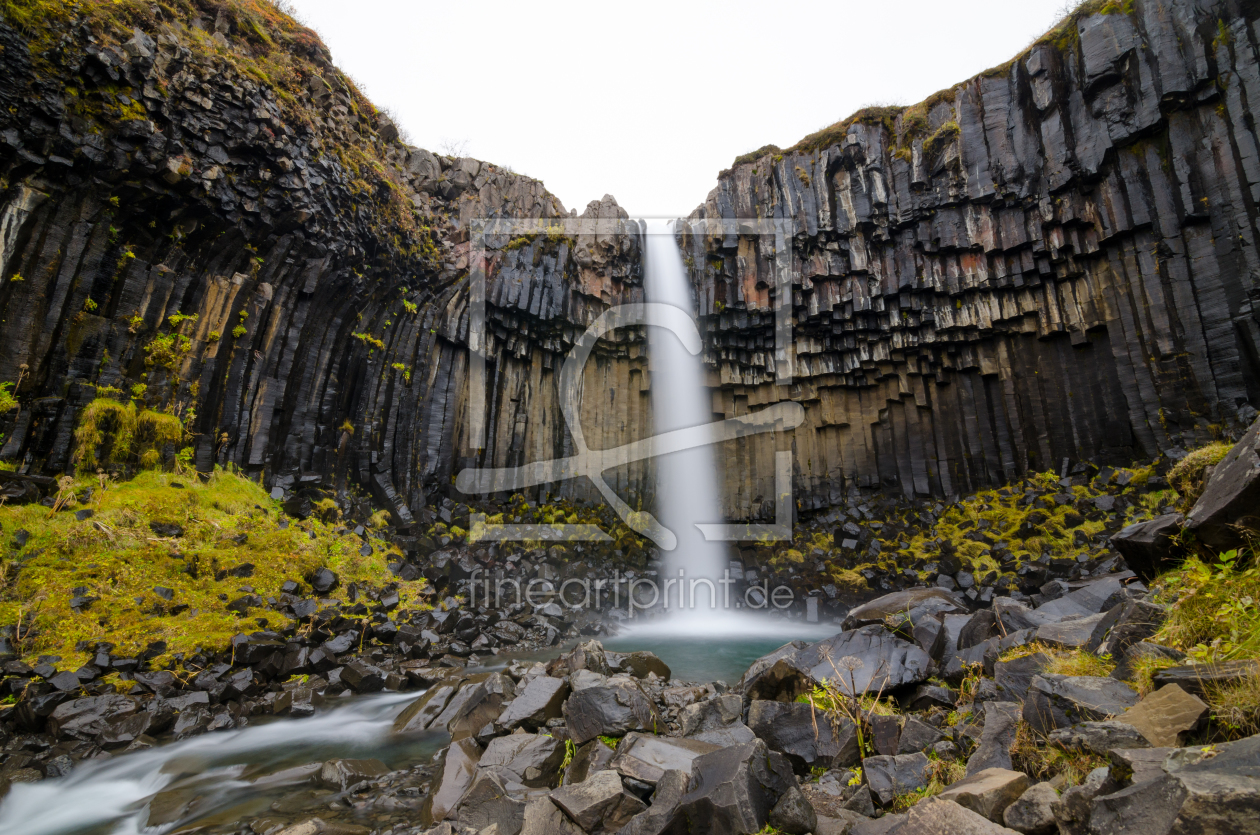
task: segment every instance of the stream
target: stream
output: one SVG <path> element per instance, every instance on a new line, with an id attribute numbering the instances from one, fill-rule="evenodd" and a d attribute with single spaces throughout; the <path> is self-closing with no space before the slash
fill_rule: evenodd
<path id="1" fill-rule="evenodd" d="M 417 824 L 421 784 L 429 782 L 429 774 L 404 771 L 428 764 L 449 739 L 445 731 L 403 736 L 392 733 L 392 720 L 424 691 L 349 697 L 309 718 L 265 720 L 238 730 L 215 732 L 78 765 L 68 777 L 14 785 L 0 805 L 0 832 L 34 835 L 163 835 L 201 825 L 209 832 L 234 830 L 230 823 L 274 816 L 278 824 L 316 815 L 385 831 L 395 824 Z M 692 682 L 721 681 L 734 685 L 752 661 L 795 638 L 816 640 L 835 633 L 835 626 L 761 622 L 749 617 L 742 632 L 683 633 L 668 622 L 641 625 L 603 643 L 611 651 L 650 650 L 669 664 L 676 678 Z M 387 791 L 394 795 L 363 809 L 348 808 L 333 789 L 319 787 L 312 781 L 314 765 L 334 758 L 382 760 L 391 770 L 403 772 L 400 784 Z M 513 660 L 549 660 L 570 647 L 557 645 L 542 653 L 496 657 L 485 669 L 501 669 Z"/>

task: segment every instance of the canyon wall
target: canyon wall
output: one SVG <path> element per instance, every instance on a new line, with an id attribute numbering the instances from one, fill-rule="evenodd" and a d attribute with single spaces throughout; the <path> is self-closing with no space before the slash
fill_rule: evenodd
<path id="1" fill-rule="evenodd" d="M 607 306 L 643 300 L 638 229 L 607 196 L 581 215 L 608 225 L 599 235 L 565 231 L 569 213 L 538 181 L 477 160 L 440 156 L 411 146 L 332 64 L 318 39 L 261 0 L 180 0 L 169 8 L 131 1 L 77 8 L 28 0 L 6 6 L 0 39 L 0 382 L 17 382 L 22 408 L 0 417 L 1 457 L 31 474 L 70 470 L 83 409 L 102 396 L 181 416 L 199 469 L 232 464 L 276 487 L 375 498 L 405 527 L 468 466 L 510 466 L 570 454 L 574 447 L 560 414 L 555 375 L 574 341 Z M 1126 461 L 1176 450 L 1249 421 L 1260 390 L 1255 292 L 1260 145 L 1249 103 L 1260 99 L 1255 5 L 1237 0 L 1090 2 L 1014 61 L 907 108 L 867 110 L 784 151 L 768 148 L 740 159 L 679 232 L 699 300 L 715 419 L 740 415 L 788 398 L 806 406 L 802 428 L 727 444 L 723 455 L 725 513 L 735 519 L 773 515 L 775 450 L 792 450 L 796 498 L 803 509 L 837 504 L 854 488 L 946 497 L 1082 461 Z M 650 370 L 639 331 L 603 340 L 583 374 L 583 427 L 592 448 L 612 447 L 651 434 Z M 486 434 L 475 449 L 468 434 L 470 275 L 486 277 Z M 629 503 L 653 501 L 649 460 L 609 475 Z M 555 222 L 536 234 L 492 234 L 477 244 L 474 219 L 514 217 Z M 779 302 L 791 303 L 792 342 L 776 356 L 774 317 Z M 743 218 L 779 225 L 781 239 L 741 233 L 725 222 Z M 592 487 L 577 479 L 538 492 L 594 499 Z"/>
<path id="2" fill-rule="evenodd" d="M 476 461 L 507 465 L 564 453 L 567 442 L 552 375 L 575 336 L 609 304 L 641 299 L 637 231 L 610 197 L 591 204 L 583 216 L 611 223 L 614 233 L 486 238 L 488 417 L 485 448 L 474 454 L 467 442 L 470 220 L 489 217 L 564 218 L 571 216 L 540 182 L 478 160 L 444 157 L 404 145 L 389 117 L 377 111 L 333 65 L 319 39 L 261 0 L 177 2 L 178 14 L 148 3 L 86 4 L 83 13 L 55 4 L 30 4 L 30 17 L 18 20 L 12 3 L 0 27 L 0 380 L 15 384 L 23 407 L 0 417 L 1 457 L 34 474 L 73 469 L 74 433 L 88 404 L 102 396 L 183 418 L 199 470 L 230 464 L 285 490 L 349 491 L 391 508 L 403 526 L 436 494 L 450 492 L 455 468 Z M 647 431 L 639 334 L 603 342 L 588 366 L 584 384 L 626 401 L 613 410 L 589 397 L 583 420 L 592 446 L 616 445 Z M 618 488 L 632 494 L 646 487 L 646 463 L 617 474 Z M 570 482 L 556 490 L 595 496 L 589 485 Z"/>
<path id="3" fill-rule="evenodd" d="M 1257 320 L 1257 200 L 1260 196 L 1260 143 L 1250 105 L 1260 106 L 1259 6 L 1226 0 L 1133 0 L 1086 5 L 1013 61 L 908 108 L 868 109 L 783 151 L 768 147 L 738 160 L 692 217 L 684 241 L 707 328 L 707 354 L 715 415 L 730 417 L 786 398 L 804 403 L 808 417 L 794 435 L 796 498 L 806 508 L 837 503 L 853 486 L 944 497 L 1004 483 L 1028 471 L 1060 470 L 1083 461 L 1121 462 L 1177 450 L 1248 424 L 1260 395 L 1260 324 Z M 757 509 L 754 497 L 773 495 L 773 477 L 762 447 L 731 442 L 726 495 L 728 513 Z M 789 280 L 794 336 L 779 357 L 793 376 L 786 382 L 775 362 L 774 313 L 785 296 Z M 787 238 L 739 234 L 738 218 L 779 222 Z M 790 274 L 774 267 L 791 250 Z M 748 462 L 757 462 L 753 483 L 746 478 Z"/>

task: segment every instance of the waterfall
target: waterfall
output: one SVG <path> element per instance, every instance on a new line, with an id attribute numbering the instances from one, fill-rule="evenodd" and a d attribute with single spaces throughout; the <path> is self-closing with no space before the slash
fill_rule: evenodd
<path id="1" fill-rule="evenodd" d="M 679 586 L 670 587 L 668 610 L 682 609 L 698 619 L 712 617 L 709 586 L 700 580 L 709 580 L 716 591 L 716 602 L 720 608 L 723 602 L 723 586 L 718 584 L 729 565 L 728 550 L 723 543 L 706 541 L 695 524 L 722 522 L 714 446 L 706 445 L 657 457 L 657 515 L 663 525 L 673 531 L 679 540 L 676 549 L 665 554 L 663 580 L 684 577 L 682 607 L 679 603 Z M 708 424 L 713 421 L 709 390 L 705 387 L 701 355 L 691 355 L 675 335 L 661 327 L 649 327 L 650 385 L 655 433 Z M 646 295 L 648 302 L 671 305 L 696 318 L 691 287 L 670 221 L 648 221 L 646 239 Z M 695 583 L 695 607 L 691 607 L 693 579 Z"/>

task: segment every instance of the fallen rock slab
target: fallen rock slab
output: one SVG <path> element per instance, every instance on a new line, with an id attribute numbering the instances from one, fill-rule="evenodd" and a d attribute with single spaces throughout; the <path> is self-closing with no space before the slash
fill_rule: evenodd
<path id="1" fill-rule="evenodd" d="M 945 788 L 938 797 L 944 800 L 950 800 L 994 822 L 1000 823 L 1007 808 L 1022 796 L 1032 783 L 1023 772 L 1000 768 L 988 768 L 967 777 Z"/>
<path id="2" fill-rule="evenodd" d="M 887 806 L 898 796 L 914 791 L 927 785 L 930 761 L 924 753 L 891 756 L 884 755 L 864 758 L 862 761 L 863 777 L 872 792 L 878 799 L 881 804 Z"/>
<path id="3" fill-rule="evenodd" d="M 1180 745 L 1182 736 L 1199 728 L 1209 711 L 1208 705 L 1176 684 L 1169 684 L 1150 694 L 1117 718 L 1118 722 L 1132 726 L 1154 747 L 1175 747 Z"/>
<path id="4" fill-rule="evenodd" d="M 562 711 L 572 740 L 579 745 L 599 736 L 621 736 L 631 731 L 644 731 L 655 733 L 665 728 L 665 723 L 653 703 L 634 678 L 610 678 L 607 684 L 578 690 L 565 701 Z"/>
<path id="5" fill-rule="evenodd" d="M 720 750 L 719 746 L 697 740 L 666 737 L 630 732 L 618 745 L 615 755 L 609 763 L 609 768 L 626 777 L 653 785 L 657 783 L 666 771 L 675 770 L 690 772 L 693 763 L 699 756 Z"/>
<path id="6" fill-rule="evenodd" d="M 648 807 L 642 801 L 624 790 L 620 776 L 615 771 L 603 771 L 592 776 L 584 782 L 560 788 L 551 793 L 550 798 L 579 828 L 588 833 L 617 832 L 635 816 L 644 811 Z"/>
<path id="7" fill-rule="evenodd" d="M 752 743 L 736 746 L 700 756 L 693 763 L 690 783 L 692 787 L 680 800 L 678 807 L 671 817 L 668 831 L 700 833 L 756 833 L 768 822 L 770 813 L 789 789 L 798 785 L 787 758 L 777 752 L 770 751 L 763 741 L 758 740 Z"/>
<path id="8" fill-rule="evenodd" d="M 1048 783 L 1038 783 L 1029 787 L 1015 802 L 1008 806 L 1003 814 L 1003 823 L 1009 828 L 1026 835 L 1052 835 L 1058 828 L 1053 812 L 1053 805 L 1059 800 L 1059 793 Z"/>
<path id="9" fill-rule="evenodd" d="M 1088 751 L 1102 755 L 1108 755 L 1112 750 L 1151 748 L 1151 743 L 1136 727 L 1119 719 L 1103 721 L 1090 721 L 1052 731 L 1049 736 L 1050 741 L 1065 748 Z"/>
<path id="10" fill-rule="evenodd" d="M 904 822 L 884 832 L 897 835 L 1017 835 L 1013 831 L 982 816 L 954 802 L 936 797 L 918 803 L 905 815 Z"/>
<path id="11" fill-rule="evenodd" d="M 1023 719 L 1038 733 L 1047 734 L 1054 730 L 1087 721 L 1108 719 L 1122 713 L 1137 703 L 1138 694 L 1125 684 L 1106 677 L 1041 674 L 1033 678 L 1023 707 Z"/>
<path id="12" fill-rule="evenodd" d="M 1153 679 L 1155 686 L 1161 688 L 1170 684 L 1177 684 L 1187 692 L 1200 697 L 1205 696 L 1205 687 L 1212 686 L 1218 687 L 1237 683 L 1255 676 L 1260 676 L 1260 661 L 1252 660 L 1241 660 L 1237 661 L 1214 662 L 1166 668 L 1155 673 Z"/>
<path id="13" fill-rule="evenodd" d="M 1245 544 L 1237 527 L 1241 522 L 1253 529 L 1257 527 L 1255 517 L 1260 507 L 1260 420 L 1256 420 L 1249 428 L 1242 438 L 1213 469 L 1203 491 L 1186 518 L 1185 527 L 1196 534 L 1199 541 L 1222 551 Z"/>
<path id="14" fill-rule="evenodd" d="M 748 727 L 773 750 L 785 754 L 799 774 L 808 773 L 814 766 L 843 767 L 856 763 L 859 756 L 855 726 L 848 722 L 834 724 L 829 715 L 810 704 L 775 702 L 756 700 L 750 704 L 748 715 Z"/>

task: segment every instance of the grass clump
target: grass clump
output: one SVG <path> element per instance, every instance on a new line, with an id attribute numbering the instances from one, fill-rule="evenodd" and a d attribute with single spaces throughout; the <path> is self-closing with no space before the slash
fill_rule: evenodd
<path id="1" fill-rule="evenodd" d="M 1037 781 L 1044 781 L 1060 775 L 1063 779 L 1066 787 L 1082 784 L 1087 775 L 1096 768 L 1110 765 L 1108 759 L 1093 752 L 1063 748 L 1035 732 L 1027 722 L 1020 720 L 1017 725 L 1016 737 L 1011 749 L 1013 769 L 1022 771 Z"/>
<path id="2" fill-rule="evenodd" d="M 928 753 L 929 765 L 927 773 L 928 784 L 916 790 L 896 797 L 892 805 L 892 812 L 903 812 L 925 799 L 939 795 L 949 786 L 966 776 L 966 765 L 964 761 L 956 760 L 943 760 L 934 752 Z"/>
<path id="3" fill-rule="evenodd" d="M 142 467 L 151 468 L 160 464 L 164 448 L 179 445 L 185 439 L 185 429 L 178 417 L 150 410 L 138 410 L 134 402 L 122 403 L 110 397 L 98 397 L 84 409 L 75 432 L 75 449 L 72 460 L 78 472 L 88 474 L 95 472 L 102 464 L 127 468 Z"/>
<path id="4" fill-rule="evenodd" d="M 386 564 L 399 555 L 378 547 L 368 556 L 360 555 L 361 540 L 347 533 L 339 534 L 315 518 L 280 528 L 278 506 L 259 484 L 235 473 L 217 470 L 206 482 L 150 470 L 123 484 L 111 484 L 104 478 L 82 479 L 63 492 L 75 502 L 89 486 L 95 490 L 88 505 L 69 503 L 67 512 L 51 513 L 44 505 L 0 506 L 0 523 L 6 533 L 26 529 L 30 538 L 21 552 L 14 548 L 11 534 L 0 540 L 0 625 L 18 624 L 20 653 L 29 660 L 47 653 L 86 663 L 91 656 L 76 648 L 107 640 L 119 656 L 135 655 L 157 640 L 166 642 L 166 652 L 152 662 L 159 667 L 175 653 L 222 649 L 236 633 L 285 625 L 274 611 L 260 606 L 241 614 L 225 608 L 251 590 L 262 598 L 278 594 L 285 580 L 300 580 L 322 566 L 337 572 L 342 583 L 381 585 L 395 581 Z M 159 538 L 148 526 L 157 521 L 179 525 L 185 533 L 177 538 Z M 410 603 L 422 591 L 423 581 L 400 584 L 400 599 Z M 227 573 L 247 563 L 254 565 L 247 578 Z M 92 509 L 92 517 L 79 521 L 73 510 Z M 171 590 L 170 601 L 157 594 L 155 586 Z"/>
<path id="5" fill-rule="evenodd" d="M 1204 487 L 1204 475 L 1207 468 L 1220 462 L 1228 453 L 1233 445 L 1227 442 L 1214 442 L 1190 452 L 1169 471 L 1168 481 L 1180 496 L 1180 505 L 1183 511 L 1188 511 L 1202 494 Z"/>

